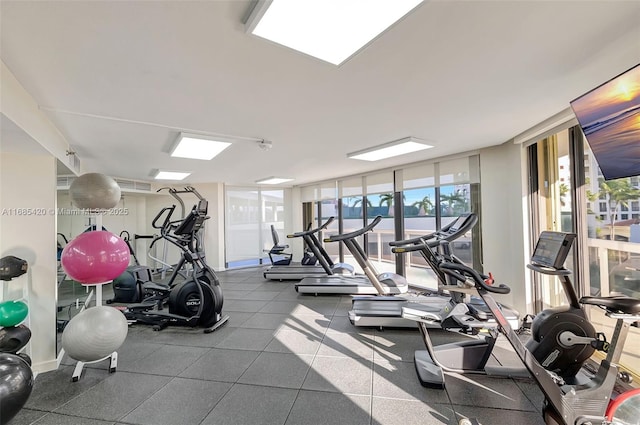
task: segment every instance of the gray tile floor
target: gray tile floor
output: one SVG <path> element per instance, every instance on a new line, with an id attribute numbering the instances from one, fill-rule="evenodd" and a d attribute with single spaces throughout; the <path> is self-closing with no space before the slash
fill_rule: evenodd
<path id="1" fill-rule="evenodd" d="M 219 272 L 225 295 L 224 309 L 231 319 L 226 326 L 211 334 L 205 334 L 196 329 L 168 328 L 158 333 L 143 325 L 131 326 L 125 343 L 119 350 L 118 372 L 109 375 L 106 362 L 87 365 L 80 382 L 71 383 L 73 361 L 66 358 L 58 370 L 37 376 L 32 394 L 25 407 L 12 421 L 13 425 L 31 424 L 46 425 L 82 424 L 87 425 L 125 424 L 172 425 L 334 424 L 367 425 L 455 424 L 463 417 L 477 417 L 485 425 L 509 424 L 543 425 L 540 414 L 541 394 L 532 381 L 470 376 L 448 375 L 446 391 L 421 387 L 416 376 L 413 363 L 413 351 L 424 348 L 417 330 L 379 330 L 354 328 L 346 318 L 351 301 L 349 296 L 308 297 L 296 294 L 293 283 L 263 281 L 260 268 Z"/>

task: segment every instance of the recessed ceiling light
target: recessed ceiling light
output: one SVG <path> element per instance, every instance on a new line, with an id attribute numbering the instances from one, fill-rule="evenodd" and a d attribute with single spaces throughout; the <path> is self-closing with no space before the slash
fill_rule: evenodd
<path id="1" fill-rule="evenodd" d="M 432 148 L 433 146 L 429 145 L 418 139 L 412 137 L 408 137 L 370 148 L 347 154 L 347 158 L 369 161 L 375 161 L 422 150 Z"/>
<path id="2" fill-rule="evenodd" d="M 270 177 L 255 181 L 258 184 L 274 184 L 272 185 L 288 182 L 294 180 L 290 178 L 271 177 Z"/>
<path id="3" fill-rule="evenodd" d="M 245 31 L 334 64 L 339 65 L 405 15 L 424 0 L 258 0 L 245 25 Z"/>
<path id="4" fill-rule="evenodd" d="M 213 139 L 206 136 L 195 135 L 186 133 L 180 133 L 177 141 L 170 155 L 174 157 L 188 158 L 193 159 L 210 160 L 216 156 L 230 145 L 231 143 Z"/>
<path id="5" fill-rule="evenodd" d="M 165 171 L 159 170 L 154 177 L 157 180 L 182 180 L 191 174 L 192 173 L 185 172 Z"/>

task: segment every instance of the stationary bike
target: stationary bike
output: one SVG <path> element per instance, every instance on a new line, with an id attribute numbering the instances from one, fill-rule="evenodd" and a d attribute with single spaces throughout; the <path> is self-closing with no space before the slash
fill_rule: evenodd
<path id="1" fill-rule="evenodd" d="M 616 381 L 620 375 L 617 367 L 630 326 L 637 326 L 640 319 L 640 300 L 624 296 L 598 297 L 582 297 L 577 303 L 597 306 L 605 310 L 607 316 L 617 320 L 610 343 L 600 333 L 595 337 L 575 335 L 571 328 L 564 330 L 562 321 L 556 321 L 552 314 L 544 316 L 540 322 L 553 322 L 556 326 L 546 327 L 553 332 L 546 335 L 557 348 L 558 352 L 574 346 L 588 346 L 607 353 L 606 359 L 602 361 L 596 373 L 592 375 L 582 371 L 569 382 L 544 366 L 551 356 L 535 355 L 537 344 L 524 344 L 505 318 L 491 293 L 505 294 L 510 292 L 510 288 L 503 284 L 497 285 L 488 277 L 463 264 L 444 262 L 439 265 L 441 270 L 461 283 L 461 287 L 473 288 L 485 302 L 496 319 L 498 329 L 505 336 L 544 395 L 543 417 L 546 425 L 586 425 L 637 424 L 640 410 L 640 392 L 635 390 L 620 396 L 612 402 L 610 400 Z M 568 277 L 570 272 L 562 267 L 568 253 L 574 235 L 555 232 L 542 232 L 531 262 L 528 267 L 539 273 L 563 276 L 562 283 L 573 304 L 575 293 Z M 461 424 L 479 423 L 474 420 L 462 419 Z"/>
<path id="2" fill-rule="evenodd" d="M 162 237 L 180 249 L 182 256 L 171 277 L 168 285 L 159 284 L 149 281 L 140 281 L 138 276 L 137 283 L 141 285 L 139 292 L 144 297 L 140 303 L 127 305 L 123 310 L 125 316 L 130 322 L 152 325 L 154 330 L 159 331 L 170 325 L 197 327 L 205 328 L 204 333 L 213 332 L 227 322 L 229 317 L 222 314 L 223 296 L 219 281 L 212 268 L 206 263 L 204 252 L 199 239 L 196 234 L 202 228 L 207 217 L 207 201 L 202 198 L 185 219 L 172 221 L 171 217 L 175 209 L 175 205 L 163 208 L 154 220 L 153 227 L 160 227 Z M 178 283 L 177 278 L 184 264 L 189 264 L 192 269 L 186 280 Z M 164 216 L 163 226 L 157 226 L 157 222 Z M 117 287 L 114 291 L 118 299 Z"/>
<path id="3" fill-rule="evenodd" d="M 492 314 L 482 319 L 470 309 L 452 310 L 445 320 L 435 318 L 415 310 L 410 307 L 403 309 L 403 317 L 416 321 L 423 338 L 426 350 L 415 351 L 414 360 L 419 379 L 423 386 L 445 388 L 445 372 L 514 377 L 529 377 L 526 368 L 488 364 L 499 335 L 498 324 Z M 531 324 L 531 336 L 526 346 L 529 352 L 546 368 L 567 381 L 572 382 L 586 360 L 590 358 L 597 346 L 591 342 L 603 336 L 596 332 L 581 307 L 568 275 L 571 273 L 560 264 L 555 264 L 554 273 L 561 276 L 570 305 L 545 310 L 537 315 Z M 434 346 L 430 339 L 428 327 L 436 323 L 446 330 L 458 329 L 464 333 L 471 333 L 481 337 L 452 343 Z M 531 267 L 541 259 L 539 253 L 544 251 L 544 247 L 550 244 L 561 244 L 565 256 L 555 261 L 563 261 L 576 235 L 545 232 L 541 235 Z M 444 241 L 443 254 L 432 252 L 432 267 L 437 268 L 442 275 L 447 276 L 439 266 L 443 263 L 454 264 L 463 264 L 455 256 L 445 254 L 449 251 Z M 449 284 L 440 286 L 452 293 L 468 297 L 476 292 L 472 287 L 461 287 L 453 277 L 449 276 L 442 279 Z M 502 306 L 500 314 L 504 317 L 507 313 Z M 485 304 L 480 298 L 478 304 Z"/>

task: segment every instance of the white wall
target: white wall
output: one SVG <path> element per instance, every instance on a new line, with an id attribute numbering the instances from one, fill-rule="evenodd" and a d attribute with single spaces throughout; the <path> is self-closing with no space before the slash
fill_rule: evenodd
<path id="1" fill-rule="evenodd" d="M 56 255 L 56 158 L 66 164 L 68 159 L 66 155 L 69 145 L 59 131 L 40 110 L 38 105 L 2 61 L 0 67 L 0 112 L 48 151 L 52 155 L 40 154 L 0 153 L 0 208 L 46 208 L 46 215 L 36 216 L 18 216 L 6 215 L 0 216 L 0 255 L 15 255 L 28 261 L 30 265 L 30 272 L 15 283 L 26 281 L 29 288 L 30 326 L 32 333 L 29 351 L 32 358 L 34 371 L 43 372 L 57 368 L 56 337 L 57 260 Z M 14 290 L 12 285 L 7 295 L 13 298 Z"/>
<path id="2" fill-rule="evenodd" d="M 222 183 L 194 184 L 195 189 L 208 201 L 208 215 L 210 219 L 206 221 L 204 243 L 207 263 L 216 271 L 224 270 L 225 262 L 225 233 L 224 229 L 225 225 L 224 212 L 224 186 Z M 195 203 L 194 201 L 189 204 L 185 198 L 185 206 L 188 212 Z"/>
<path id="3" fill-rule="evenodd" d="M 533 299 L 531 291 L 530 276 L 526 268 L 529 257 L 529 224 L 527 218 L 529 214 L 527 192 L 527 175 L 526 150 L 523 146 L 508 142 L 499 146 L 480 150 L 482 239 L 484 272 L 492 272 L 498 283 L 504 283 L 511 287 L 511 294 L 495 296 L 498 300 L 517 309 L 522 315 L 533 312 Z"/>
<path id="4" fill-rule="evenodd" d="M 13 255 L 27 261 L 29 265 L 28 273 L 8 283 L 3 282 L 5 299 L 17 299 L 22 297 L 24 284 L 28 286 L 28 296 L 29 316 L 27 324 L 33 333 L 28 352 L 32 358 L 34 371 L 42 372 L 56 368 L 56 296 L 57 292 L 56 277 L 57 262 L 56 255 L 56 159 L 51 155 L 37 155 L 12 153 L 0 153 L 0 234 L 0 256 Z M 31 214 L 22 214 L 18 212 L 29 208 L 33 209 Z"/>

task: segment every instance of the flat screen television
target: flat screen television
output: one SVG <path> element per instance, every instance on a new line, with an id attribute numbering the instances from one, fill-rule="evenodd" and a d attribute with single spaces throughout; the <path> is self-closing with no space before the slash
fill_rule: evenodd
<path id="1" fill-rule="evenodd" d="M 619 75 L 570 102 L 572 108 L 595 157 L 606 180 L 640 175 L 640 63 L 634 67 Z"/>

